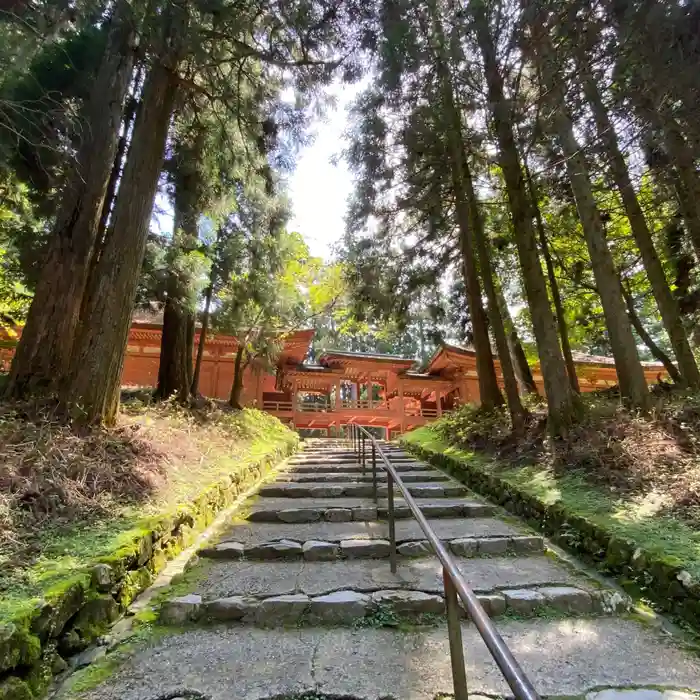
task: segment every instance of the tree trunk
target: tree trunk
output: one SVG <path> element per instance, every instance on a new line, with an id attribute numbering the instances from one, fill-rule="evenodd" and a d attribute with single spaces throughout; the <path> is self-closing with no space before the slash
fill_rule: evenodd
<path id="1" fill-rule="evenodd" d="M 243 387 L 243 357 L 245 353 L 245 345 L 241 344 L 238 348 L 236 354 L 234 366 L 234 376 L 229 401 L 230 406 L 237 409 L 242 409 L 241 400 L 241 395 Z"/>
<path id="2" fill-rule="evenodd" d="M 62 197 L 63 203 L 53 232 L 42 272 L 11 368 L 7 391 L 9 396 L 20 397 L 37 391 L 54 389 L 68 371 L 97 235 L 100 216 L 117 145 L 124 101 L 133 67 L 134 23 L 128 3 L 119 1 L 111 20 L 107 45 L 83 117 L 85 135 L 76 157 L 76 166 Z"/>
<path id="3" fill-rule="evenodd" d="M 187 346 L 186 351 L 187 387 L 188 394 L 190 393 L 193 377 L 193 364 L 194 348 L 195 326 L 195 315 L 193 311 L 188 311 L 187 316 L 187 331 L 186 342 Z"/>
<path id="4" fill-rule="evenodd" d="M 208 330 L 211 303 L 213 294 L 213 282 L 210 283 L 205 292 L 205 304 L 203 312 L 199 337 L 196 360 L 194 366 L 191 390 L 191 394 L 195 397 L 199 395 L 199 384 L 201 372 L 201 368 Z"/>
<path id="5" fill-rule="evenodd" d="M 530 193 L 541 250 L 544 258 L 557 320 L 562 351 L 564 358 L 568 377 L 573 391 L 580 394 L 580 387 L 568 335 L 568 329 L 559 287 L 539 205 L 538 192 L 530 172 L 526 158 L 523 162 L 525 175 Z"/>
<path id="6" fill-rule="evenodd" d="M 673 166 L 677 175 L 676 179 L 678 195 L 681 205 L 681 210 L 696 258 L 700 261 L 700 180 L 692 152 L 685 140 L 676 121 L 669 115 L 654 111 L 655 121 L 661 126 L 667 152 L 671 157 Z"/>
<path id="7" fill-rule="evenodd" d="M 171 68 L 157 62 L 152 68 L 146 83 L 134 130 L 132 146 L 124 171 L 109 233 L 97 267 L 91 296 L 86 305 L 81 334 L 76 343 L 70 377 L 62 392 L 62 399 L 68 406 L 79 408 L 83 419 L 90 422 L 101 421 L 112 423 L 115 419 L 122 367 L 139 273 L 143 258 L 156 188 L 162 166 L 165 144 L 176 91 Z"/>
<path id="8" fill-rule="evenodd" d="M 107 227 L 117 193 L 117 189 L 129 143 L 129 137 L 136 115 L 139 102 L 136 92 L 140 83 L 143 72 L 143 65 L 135 70 L 136 74 L 133 81 L 134 89 L 134 94 L 127 96 L 122 125 L 122 134 L 120 135 L 107 187 L 100 218 L 95 249 L 95 254 L 99 252 L 104 241 Z"/>
<path id="9" fill-rule="evenodd" d="M 539 257 L 528 198 L 515 139 L 510 108 L 504 94 L 503 81 L 499 71 L 496 52 L 482 0 L 476 0 L 470 4 L 474 11 L 477 37 L 484 62 L 491 111 L 499 147 L 499 156 L 508 195 L 526 295 L 533 322 L 533 326 L 548 403 L 549 430 L 554 436 L 565 435 L 579 414 L 580 406 L 575 393 L 571 389 L 559 344 L 557 333 Z"/>
<path id="10" fill-rule="evenodd" d="M 634 328 L 641 339 L 645 344 L 654 358 L 662 363 L 673 381 L 678 384 L 682 384 L 682 378 L 677 368 L 666 354 L 654 341 L 644 327 L 634 307 L 634 303 L 631 296 L 621 283 L 622 292 L 626 303 L 629 318 Z"/>
<path id="11" fill-rule="evenodd" d="M 186 162 L 177 164 L 178 173 L 174 190 L 175 222 L 172 241 L 169 252 L 169 262 L 166 309 L 168 313 L 164 316 L 157 397 L 167 398 L 175 394 L 180 402 L 185 403 L 189 401 L 192 382 L 192 363 L 194 348 L 194 335 L 193 280 L 177 265 L 180 257 L 192 252 L 198 244 L 198 222 L 201 204 L 199 195 L 201 180 L 200 174 L 201 148 L 194 148 Z M 165 331 L 168 324 L 172 325 L 172 329 Z M 203 139 L 197 139 L 201 145 Z M 174 343 L 169 348 L 167 343 Z"/>
<path id="12" fill-rule="evenodd" d="M 188 314 L 183 310 L 175 296 L 169 295 L 165 303 L 161 341 L 161 347 L 157 388 L 154 396 L 159 399 L 168 399 L 175 396 L 180 403 L 186 404 L 189 399 L 189 392 L 190 382 L 188 374 L 188 345 Z"/>
<path id="13" fill-rule="evenodd" d="M 481 404 L 487 410 L 503 404 L 503 399 L 498 384 L 488 332 L 487 320 L 483 305 L 474 249 L 474 236 L 471 226 L 471 215 L 464 180 L 465 161 L 463 147 L 462 120 L 455 101 L 452 79 L 449 71 L 443 31 L 437 8 L 433 2 L 433 26 L 435 39 L 436 65 L 442 92 L 443 108 L 445 112 L 445 130 L 448 143 L 450 173 L 455 200 L 456 214 L 466 291 L 471 321 Z"/>
<path id="14" fill-rule="evenodd" d="M 485 235 L 483 220 L 474 188 L 466 153 L 464 157 L 463 178 L 465 191 L 470 211 L 470 226 L 474 234 L 480 270 L 488 305 L 489 320 L 494 337 L 499 358 L 509 412 L 515 434 L 524 432 L 527 413 L 521 402 L 503 321 L 499 306 L 492 264 L 490 247 Z"/>
<path id="15" fill-rule="evenodd" d="M 616 187 L 620 193 L 625 210 L 636 244 L 640 251 L 644 266 L 665 327 L 675 354 L 682 379 L 674 380 L 685 384 L 694 389 L 700 388 L 700 374 L 682 322 L 678 305 L 671 292 L 661 262 L 654 246 L 653 239 L 630 178 L 624 157 L 619 147 L 617 137 L 595 81 L 590 74 L 583 73 L 584 89 L 595 119 L 598 135 L 605 147 L 612 176 Z"/>
<path id="16" fill-rule="evenodd" d="M 500 288 L 497 288 L 498 303 L 502 318 L 508 344 L 509 351 L 516 376 L 522 393 L 526 393 L 538 395 L 539 391 L 534 379 L 531 369 L 509 312 L 507 304 Z"/>
<path id="17" fill-rule="evenodd" d="M 575 138 L 573 123 L 566 106 L 562 77 L 558 75 L 553 63 L 555 59 L 545 27 L 538 18 L 530 26 L 534 43 L 533 55 L 541 70 L 550 107 L 551 121 L 548 125 L 561 148 L 564 156 L 568 178 L 570 182 L 585 237 L 610 339 L 621 394 L 629 404 L 643 409 L 647 407 L 649 401 L 648 390 L 643 370 L 638 355 L 635 340 L 620 289 L 619 281 L 591 185 L 588 168 L 580 146 Z"/>

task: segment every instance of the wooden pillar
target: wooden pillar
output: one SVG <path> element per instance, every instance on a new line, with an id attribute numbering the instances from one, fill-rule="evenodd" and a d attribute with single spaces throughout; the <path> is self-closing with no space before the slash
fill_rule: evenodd
<path id="1" fill-rule="evenodd" d="M 334 389 L 335 391 L 335 410 L 340 409 L 342 404 L 341 393 L 341 380 L 339 377 L 336 381 Z"/>
<path id="2" fill-rule="evenodd" d="M 436 390 L 436 400 L 437 416 L 438 418 L 442 416 L 441 394 L 441 390 Z"/>
<path id="3" fill-rule="evenodd" d="M 398 380 L 398 388 L 399 404 L 401 420 L 401 432 L 402 434 L 406 431 L 405 414 L 405 410 L 403 388 L 403 384 L 402 380 Z"/>

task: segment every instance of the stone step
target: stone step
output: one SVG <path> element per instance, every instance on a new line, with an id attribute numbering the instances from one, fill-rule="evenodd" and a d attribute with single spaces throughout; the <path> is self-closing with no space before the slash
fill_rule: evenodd
<path id="1" fill-rule="evenodd" d="M 348 589 L 367 594 L 380 590 L 416 590 L 431 594 L 443 595 L 442 565 L 436 557 L 410 558 L 403 557 L 398 560 L 397 573 L 392 575 L 388 560 L 353 558 L 329 561 L 282 561 L 208 560 L 206 578 L 194 583 L 192 592 L 207 600 L 237 596 L 269 597 L 301 593 L 311 597 Z M 545 555 L 522 556 L 497 556 L 486 558 L 455 557 L 455 561 L 465 580 L 475 593 L 492 594 L 497 591 L 514 589 L 571 586 L 593 593 L 601 588 L 585 577 Z"/>
<path id="2" fill-rule="evenodd" d="M 312 473 L 288 472 L 277 474 L 276 482 L 302 483 L 372 483 L 371 467 L 369 473 L 364 475 L 360 473 L 352 473 L 332 471 Z M 447 475 L 435 470 L 431 471 L 411 472 L 402 473 L 401 478 L 405 483 L 426 482 L 450 482 L 457 483 Z M 386 473 L 378 467 L 378 474 L 386 480 Z"/>
<path id="3" fill-rule="evenodd" d="M 258 499 L 252 506 L 247 519 L 251 522 L 282 522 L 293 523 L 314 522 L 323 520 L 331 522 L 362 521 L 371 521 L 388 518 L 388 509 L 385 502 L 381 501 L 376 506 L 371 499 L 331 498 L 333 499 L 264 497 Z M 493 515 L 496 510 L 495 506 L 470 500 L 430 499 L 415 499 L 425 516 L 433 518 L 456 517 L 487 517 Z M 413 516 L 408 506 L 401 500 L 397 498 L 395 502 L 394 514 L 396 519 L 412 518 Z"/>
<path id="4" fill-rule="evenodd" d="M 336 498 L 343 497 L 354 498 L 373 497 L 373 485 L 369 483 L 279 483 L 264 485 L 259 491 L 259 495 L 267 497 L 304 498 Z M 408 491 L 413 497 L 432 498 L 452 498 L 462 496 L 469 493 L 468 489 L 459 483 L 419 483 L 407 484 Z M 386 474 L 378 473 L 377 478 L 377 492 L 380 497 L 386 497 L 388 490 L 386 483 Z"/>
<path id="5" fill-rule="evenodd" d="M 354 538 L 337 541 L 315 539 L 299 540 L 285 538 L 245 544 L 234 540 L 229 540 L 200 550 L 198 555 L 215 559 L 259 561 L 303 559 L 309 561 L 328 561 L 340 559 L 371 559 L 388 558 L 390 553 L 390 541 L 381 538 L 363 539 Z M 524 555 L 542 554 L 544 550 L 544 539 L 538 536 L 519 535 L 510 537 L 464 537 L 442 541 L 456 556 L 471 557 L 511 554 Z M 426 539 L 397 542 L 397 554 L 403 557 L 415 557 L 434 556 L 434 552 Z"/>
<path id="6" fill-rule="evenodd" d="M 288 473 L 292 472 L 299 473 L 308 473 L 327 472 L 331 471 L 339 473 L 358 473 L 371 474 L 371 463 L 364 468 L 358 464 L 350 464 L 334 465 L 326 463 L 310 463 L 308 464 L 290 464 L 290 469 Z M 398 473 L 409 472 L 424 471 L 430 468 L 427 464 L 420 462 L 410 462 L 400 463 L 400 462 L 393 465 Z"/>
<path id="7" fill-rule="evenodd" d="M 414 590 L 386 589 L 364 594 L 350 588 L 316 596 L 297 593 L 266 597 L 258 596 L 231 596 L 207 601 L 195 594 L 174 598 L 164 602 L 160 610 L 160 619 L 162 623 L 180 625 L 190 622 L 228 623 L 233 622 L 268 627 L 282 627 L 292 625 L 357 625 L 368 619 L 388 626 L 427 615 L 444 616 L 445 606 L 443 595 Z M 478 598 L 488 615 L 492 617 L 509 614 L 525 617 L 539 615 L 546 611 L 551 614 L 584 615 L 607 612 L 605 597 L 599 590 L 591 592 L 572 586 L 551 586 L 502 590 L 480 594 Z M 466 611 L 462 608 L 462 618 L 468 618 Z"/>
<path id="8" fill-rule="evenodd" d="M 366 540 L 377 539 L 389 539 L 389 523 L 366 521 L 291 523 L 271 522 L 262 522 L 254 523 L 237 521 L 222 537 L 221 542 L 230 541 L 251 544 L 284 539 L 299 541 L 318 540 L 337 543 L 343 540 L 354 539 Z M 535 534 L 493 518 L 446 518 L 427 520 L 438 537 L 444 540 L 451 540 L 460 538 L 511 537 Z M 415 519 L 396 520 L 396 541 L 400 544 L 424 539 L 425 535 Z"/>
<path id="9" fill-rule="evenodd" d="M 307 453 L 301 452 L 292 456 L 289 461 L 300 463 L 315 461 L 330 463 L 359 463 L 362 457 L 356 454 L 342 455 L 333 455 L 321 452 L 317 453 Z M 415 457 L 411 455 L 399 453 L 388 453 L 387 456 L 392 462 L 409 462 L 416 461 Z M 371 451 L 367 451 L 366 455 L 366 459 L 371 459 Z"/>
<path id="10" fill-rule="evenodd" d="M 267 629 L 230 626 L 187 628 L 181 634 L 159 635 L 115 666 L 99 687 L 89 692 L 92 700 L 141 700 L 145 698 L 190 696 L 181 689 L 196 688 L 198 698 L 252 700 L 264 697 L 315 697 L 430 700 L 453 692 L 448 640 L 445 625 L 411 630 L 331 628 Z M 700 660 L 692 650 L 681 647 L 669 636 L 662 636 L 634 619 L 601 617 L 552 620 L 545 618 L 522 620 L 503 618 L 496 623 L 500 634 L 542 697 L 575 697 L 587 700 L 695 700 L 695 696 L 679 688 L 700 690 Z M 469 694 L 511 698 L 512 694 L 473 624 L 466 622 L 461 626 Z M 76 697 L 69 689 L 58 700 Z M 626 688 L 616 695 L 613 688 Z"/>

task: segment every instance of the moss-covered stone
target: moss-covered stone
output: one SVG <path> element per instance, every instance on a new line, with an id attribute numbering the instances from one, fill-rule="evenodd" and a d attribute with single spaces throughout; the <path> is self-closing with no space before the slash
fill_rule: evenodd
<path id="1" fill-rule="evenodd" d="M 644 586 L 645 591 L 661 608 L 674 613 L 696 626 L 700 625 L 700 584 L 694 591 L 692 583 L 684 578 L 682 562 L 675 557 L 663 556 L 646 551 L 630 539 L 615 535 L 604 527 L 566 509 L 562 503 L 549 504 L 529 493 L 525 493 L 496 474 L 486 474 L 477 467 L 440 452 L 436 452 L 410 442 L 402 442 L 403 447 L 420 458 L 453 474 L 464 483 L 517 515 L 526 517 L 531 524 L 547 533 L 558 544 L 602 562 L 608 571 L 619 576 L 622 585 L 635 581 Z"/>
<path id="2" fill-rule="evenodd" d="M 33 700 L 33 695 L 30 688 L 27 683 L 16 677 L 9 677 L 0 683 L 0 700 Z"/>
<path id="3" fill-rule="evenodd" d="M 72 626 L 80 634 L 81 638 L 92 640 L 104 632 L 109 626 L 113 622 L 119 617 L 120 612 L 118 604 L 111 595 L 96 595 L 86 602 L 74 619 Z"/>
<path id="4" fill-rule="evenodd" d="M 138 594 L 147 588 L 153 581 L 153 574 L 145 567 L 141 567 L 127 573 L 121 583 L 116 597 L 117 601 L 122 608 L 127 608 Z"/>
<path id="5" fill-rule="evenodd" d="M 10 622 L 0 624 L 0 673 L 11 670 L 18 666 L 27 666 L 32 664 L 39 658 L 41 651 L 41 643 L 38 637 L 32 634 L 27 629 Z"/>
<path id="6" fill-rule="evenodd" d="M 236 470 L 204 490 L 191 502 L 179 505 L 175 511 L 145 519 L 135 529 L 133 539 L 117 548 L 112 554 L 100 557 L 82 572 L 56 585 L 45 597 L 24 608 L 23 616 L 19 621 L 0 625 L 0 674 L 18 667 L 23 667 L 24 679 L 9 676 L 0 683 L 0 700 L 30 700 L 43 694 L 53 673 L 65 667 L 65 663 L 56 652 L 56 639 L 63 654 L 72 654 L 84 649 L 88 642 L 103 632 L 133 600 L 136 596 L 151 584 L 156 574 L 174 557 L 193 542 L 197 533 L 213 521 L 219 511 L 230 504 L 278 461 L 298 449 L 298 437 L 294 434 L 270 450 L 267 456 L 244 465 L 236 464 Z M 111 581 L 93 576 L 95 564 L 106 565 L 111 571 Z"/>
<path id="7" fill-rule="evenodd" d="M 46 606 L 43 613 L 43 620 L 41 624 L 44 631 L 48 631 L 48 635 L 53 638 L 59 636 L 68 622 L 80 609 L 85 599 L 85 576 L 65 584 L 62 589 L 58 589 L 54 593 L 47 597 Z"/>

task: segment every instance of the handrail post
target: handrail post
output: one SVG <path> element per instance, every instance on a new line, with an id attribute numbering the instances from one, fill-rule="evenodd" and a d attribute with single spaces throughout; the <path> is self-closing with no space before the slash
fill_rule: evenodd
<path id="1" fill-rule="evenodd" d="M 373 497 L 376 505 L 378 500 L 377 483 L 376 458 L 376 443 L 372 440 L 372 469 L 373 491 Z"/>
<path id="2" fill-rule="evenodd" d="M 362 474 L 364 477 L 366 470 L 366 443 L 365 434 L 361 432 L 361 456 Z"/>
<path id="3" fill-rule="evenodd" d="M 395 523 L 394 494 L 393 485 L 395 484 L 391 473 L 387 472 L 388 494 L 387 492 L 388 502 L 389 536 L 390 544 L 390 567 L 391 573 L 395 574 L 397 570 L 397 555 L 396 546 Z"/>
<path id="4" fill-rule="evenodd" d="M 443 566 L 443 577 L 448 633 L 455 700 L 468 700 L 468 694 L 466 672 L 460 620 L 461 609 L 458 603 L 457 591 L 447 570 Z"/>
<path id="5" fill-rule="evenodd" d="M 390 550 L 389 555 L 391 571 L 394 575 L 397 570 L 394 488 L 396 484 L 409 510 L 417 521 L 433 550 L 442 564 L 446 611 L 455 700 L 468 700 L 468 694 L 461 625 L 461 602 L 517 700 L 541 700 L 539 695 L 491 621 L 475 594 L 469 587 L 455 560 L 435 532 L 399 474 L 381 447 L 365 428 L 353 422 L 353 437 L 357 439 L 358 462 L 362 451 L 363 474 L 366 461 L 365 437 L 371 439 L 373 451 L 373 477 L 376 466 L 376 452 L 381 460 L 381 468 L 387 472 L 387 495 Z M 359 435 L 364 439 L 361 447 L 359 441 Z"/>

